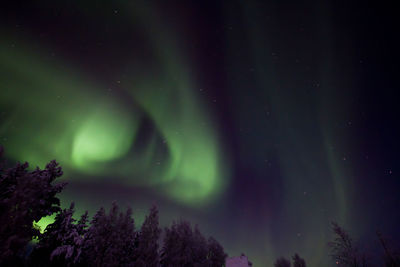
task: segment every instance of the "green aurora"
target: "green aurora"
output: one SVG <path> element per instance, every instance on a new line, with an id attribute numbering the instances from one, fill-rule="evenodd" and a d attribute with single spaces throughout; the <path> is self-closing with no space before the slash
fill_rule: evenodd
<path id="1" fill-rule="evenodd" d="M 207 113 L 202 110 L 201 103 L 197 102 L 188 78 L 176 82 L 163 76 L 158 83 L 151 81 L 143 83 L 127 82 L 121 85 L 124 95 L 130 95 L 129 100 L 111 94 L 107 88 L 81 77 L 75 68 L 65 68 L 64 62 L 56 62 L 50 58 L 46 59 L 38 49 L 30 49 L 6 46 L 3 44 L 0 50 L 0 71 L 5 74 L 1 82 L 1 107 L 8 111 L 3 116 L 0 133 L 6 140 L 5 145 L 8 157 L 17 160 L 27 160 L 33 167 L 37 165 L 42 167 L 51 159 L 57 159 L 63 167 L 67 176 L 73 178 L 69 173 L 82 173 L 93 177 L 117 175 L 122 183 L 133 185 L 146 185 L 163 184 L 167 195 L 172 199 L 191 206 L 202 205 L 213 199 L 223 188 L 226 174 L 222 151 L 218 146 L 218 138 L 213 128 L 213 123 Z M 139 153 L 135 153 L 133 145 L 141 124 L 145 119 L 151 120 L 158 133 L 153 133 L 147 147 Z M 161 138 L 166 148 L 164 152 L 156 148 L 157 138 Z M 177 72 L 181 69 L 176 65 Z"/>
<path id="2" fill-rule="evenodd" d="M 329 221 L 336 220 L 359 235 L 369 226 L 362 223 L 369 210 L 355 207 L 353 203 L 367 198 L 356 190 L 366 182 L 359 170 L 371 162 L 351 163 L 350 159 L 363 158 L 356 143 L 358 137 L 347 122 L 356 122 L 352 78 L 350 58 L 340 59 L 336 50 L 329 6 L 309 4 L 289 10 L 279 1 L 188 2 L 183 5 L 172 5 L 154 1 L 100 1 L 83 1 L 65 6 L 59 2 L 43 1 L 26 5 L 27 18 L 10 19 L 0 26 L 0 143 L 5 147 L 6 158 L 15 161 L 28 161 L 31 168 L 42 167 L 55 158 L 64 169 L 64 179 L 70 183 L 60 196 L 62 207 L 68 207 L 70 201 L 76 201 L 77 216 L 88 208 L 90 217 L 101 206 L 116 200 L 122 205 L 132 205 L 134 212 L 135 224 L 139 226 L 152 202 L 160 206 L 161 225 L 166 225 L 179 218 L 187 218 L 218 239 L 232 257 L 245 252 L 256 267 L 273 261 L 278 257 L 298 253 L 306 258 L 308 266 L 326 266 L 328 252 L 326 244 L 330 237 Z M 36 223 L 43 230 L 53 218 L 47 217 Z"/>

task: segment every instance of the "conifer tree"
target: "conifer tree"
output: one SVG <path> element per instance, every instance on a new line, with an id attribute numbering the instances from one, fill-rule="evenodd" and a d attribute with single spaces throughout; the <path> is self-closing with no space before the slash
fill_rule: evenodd
<path id="1" fill-rule="evenodd" d="M 135 262 L 135 266 L 142 266 L 155 267 L 159 266 L 159 246 L 158 244 L 161 231 L 159 227 L 158 214 L 158 210 L 156 206 L 153 206 L 150 210 L 149 214 L 146 218 L 142 226 L 140 231 L 137 236 L 137 246 L 135 254 L 138 256 Z"/>
<path id="2" fill-rule="evenodd" d="M 191 253 L 193 260 L 193 266 L 198 266 L 196 267 L 205 266 L 209 266 L 208 251 L 208 246 L 206 238 L 204 237 L 198 228 L 198 226 L 196 225 L 193 232 L 191 244 L 192 250 L 191 248 Z"/>
<path id="3" fill-rule="evenodd" d="M 274 267 L 290 267 L 291 265 L 290 261 L 283 257 L 282 257 L 278 259 L 277 259 L 274 264 Z"/>
<path id="4" fill-rule="evenodd" d="M 223 249 L 214 238 L 211 238 L 207 241 L 196 226 L 193 230 L 189 222 L 185 221 L 177 223 L 174 222 L 171 227 L 165 229 L 165 233 L 164 242 L 161 255 L 161 266 L 165 267 L 180 266 L 223 266 L 225 263 L 226 254 L 224 253 Z"/>
<path id="5" fill-rule="evenodd" d="M 134 262 L 134 241 L 135 235 L 134 226 L 134 222 L 132 218 L 132 212 L 130 208 L 125 213 L 120 213 L 119 210 L 118 205 L 114 202 L 108 215 L 103 207 L 96 213 L 91 222 L 91 225 L 86 234 L 83 253 L 84 263 L 91 266 L 133 266 Z"/>
<path id="6" fill-rule="evenodd" d="M 43 217 L 50 215 L 60 210 L 60 204 L 59 200 L 56 196 L 57 193 L 61 192 L 65 185 L 64 183 L 53 185 L 54 180 L 62 175 L 62 170 L 56 161 L 51 161 L 42 171 L 38 168 L 33 171 L 27 171 L 28 163 L 22 164 L 18 162 L 16 166 L 6 170 L 1 169 L 0 184 L 0 221 L 8 223 L 0 223 L 0 265 L 7 265 L 14 264 L 21 256 L 30 240 L 39 235 L 39 230 L 33 227 L 33 222 L 38 221 Z"/>
<path id="7" fill-rule="evenodd" d="M 224 266 L 227 255 L 224 251 L 223 247 L 219 244 L 217 240 L 216 240 L 212 237 L 211 236 L 208 240 L 208 254 L 207 259 L 208 257 L 209 266 Z"/>
<path id="8" fill-rule="evenodd" d="M 181 221 L 180 223 L 173 222 L 170 228 L 165 228 L 165 233 L 164 242 L 161 255 L 161 266 L 165 267 L 180 266 L 186 266 L 193 265 L 191 252 L 192 238 L 192 231 L 191 227 L 189 223 L 185 221 Z"/>
<path id="9" fill-rule="evenodd" d="M 87 225 L 87 212 L 83 215 L 77 224 L 73 217 L 74 211 L 74 203 L 71 203 L 70 209 L 65 209 L 56 215 L 54 223 L 47 226 L 44 233 L 39 236 L 39 243 L 33 251 L 31 255 L 31 261 L 30 265 L 43 266 L 71 266 L 76 265 L 79 263 L 82 250 L 83 240 Z"/>
<path id="10" fill-rule="evenodd" d="M 335 235 L 334 241 L 327 243 L 331 248 L 332 252 L 331 257 L 335 260 L 336 264 L 340 264 L 341 266 L 356 267 L 360 267 L 364 265 L 363 261 L 359 259 L 357 248 L 354 246 L 353 241 L 349 234 L 341 227 L 336 223 L 332 221 L 332 230 Z"/>
<path id="11" fill-rule="evenodd" d="M 388 244 L 388 243 L 387 239 L 383 237 L 382 232 L 381 234 L 378 230 L 377 234 L 379 241 L 384 251 L 383 259 L 384 261 L 385 267 L 400 267 L 400 255 L 394 251 L 393 250 Z"/>
<path id="12" fill-rule="evenodd" d="M 62 170 L 55 161 L 51 161 L 43 171 L 38 168 L 33 171 L 28 171 L 28 163 L 18 164 L 12 168 L 4 170 L 2 161 L 0 164 L 0 220 L 7 223 L 0 224 L 0 266 L 7 266 L 75 266 L 146 266 L 150 267 L 167 266 L 219 267 L 224 265 L 226 256 L 221 245 L 211 236 L 207 241 L 196 226 L 193 230 L 189 222 L 183 221 L 174 224 L 166 230 L 161 257 L 158 243 L 161 232 L 159 225 L 157 208 L 153 205 L 138 234 L 135 232 L 132 211 L 129 207 L 125 213 L 119 211 L 118 205 L 114 202 L 108 214 L 102 206 L 94 216 L 88 229 L 88 212 L 84 213 L 78 221 L 73 218 L 74 212 L 74 203 L 67 209 L 61 210 L 59 200 L 55 195 L 64 189 L 65 183 L 53 185 L 54 180 L 62 175 Z M 43 234 L 34 226 L 33 222 L 56 213 L 55 222 L 47 226 Z M 23 258 L 24 249 L 32 238 L 38 238 L 38 244 L 34 245 L 28 261 Z M 0 159 L 3 152 L 0 146 Z"/>
<path id="13" fill-rule="evenodd" d="M 306 267 L 306 264 L 304 259 L 302 258 L 296 253 L 292 258 L 293 262 L 293 267 Z"/>

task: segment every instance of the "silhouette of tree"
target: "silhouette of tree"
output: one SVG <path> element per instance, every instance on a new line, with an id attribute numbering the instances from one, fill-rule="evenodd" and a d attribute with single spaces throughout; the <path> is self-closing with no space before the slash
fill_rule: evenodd
<path id="1" fill-rule="evenodd" d="M 198 228 L 198 226 L 196 225 L 193 232 L 192 238 L 193 238 L 191 242 L 192 244 L 192 249 L 191 253 L 193 262 L 193 266 L 208 266 L 209 261 L 208 258 L 208 244 L 206 239 L 202 234 Z"/>
<path id="2" fill-rule="evenodd" d="M 274 264 L 274 267 L 290 267 L 291 265 L 290 261 L 283 257 L 282 257 L 278 259 L 277 259 Z"/>
<path id="3" fill-rule="evenodd" d="M 331 256 L 339 266 L 360 267 L 367 266 L 366 260 L 364 255 L 360 256 L 357 249 L 354 245 L 352 239 L 347 232 L 336 223 L 332 221 L 332 229 L 335 235 L 334 241 L 327 243 L 331 248 L 332 252 Z"/>
<path id="4" fill-rule="evenodd" d="M 293 262 L 293 267 L 306 267 L 306 264 L 304 259 L 302 258 L 296 253 L 292 258 Z"/>
<path id="5" fill-rule="evenodd" d="M 182 221 L 178 223 L 174 222 L 170 228 L 166 228 L 165 231 L 164 245 L 162 250 L 161 259 L 161 266 L 169 267 L 176 266 L 193 266 L 198 263 L 194 259 L 199 258 L 198 255 L 194 255 L 195 250 L 200 251 L 207 251 L 206 248 L 204 249 L 197 247 L 195 247 L 193 230 L 189 222 L 185 221 Z M 204 260 L 207 255 L 204 255 Z"/>
<path id="6" fill-rule="evenodd" d="M 149 214 L 146 218 L 142 226 L 140 231 L 137 236 L 136 248 L 136 252 L 137 258 L 135 262 L 135 266 L 142 266 L 155 267 L 159 266 L 159 246 L 158 244 L 161 231 L 159 227 L 158 214 L 158 210 L 156 206 L 153 206 L 150 210 Z"/>
<path id="7" fill-rule="evenodd" d="M 165 228 L 165 233 L 164 242 L 162 250 L 160 263 L 162 267 L 183 266 L 190 263 L 188 259 L 185 258 L 186 251 L 186 247 L 189 247 L 188 236 L 192 234 L 191 226 L 186 222 L 181 222 L 178 224 L 174 221 L 170 228 Z"/>
<path id="8" fill-rule="evenodd" d="M 185 221 L 181 221 L 178 223 L 174 222 L 171 227 L 165 229 L 165 233 L 164 242 L 161 255 L 161 266 L 165 267 L 180 266 L 193 266 L 197 267 L 210 266 L 224 266 L 226 255 L 223 249 L 220 245 L 214 238 L 210 237 L 208 241 L 206 240 L 199 230 L 197 226 L 193 230 L 189 222 Z"/>
<path id="9" fill-rule="evenodd" d="M 114 202 L 108 216 L 103 207 L 96 213 L 91 222 L 91 225 L 86 234 L 83 249 L 83 263 L 92 266 L 133 266 L 134 260 L 134 240 L 135 236 L 134 225 L 134 221 L 132 218 L 132 211 L 129 207 L 125 214 L 119 212 L 118 205 Z"/>
<path id="10" fill-rule="evenodd" d="M 76 220 L 72 218 L 74 211 L 74 203 L 71 203 L 70 209 L 65 209 L 56 215 L 54 223 L 47 226 L 45 232 L 39 236 L 39 243 L 33 251 L 31 255 L 31 261 L 30 265 L 37 266 L 71 266 L 79 263 L 83 242 L 83 237 L 86 232 L 87 222 L 87 212 L 81 216 L 81 218 L 76 224 Z"/>
<path id="11" fill-rule="evenodd" d="M 207 259 L 208 257 L 209 266 L 224 266 L 227 255 L 224 251 L 223 247 L 219 244 L 217 240 L 216 241 L 213 237 L 209 237 L 208 242 L 208 254 Z"/>
<path id="12" fill-rule="evenodd" d="M 120 212 L 117 204 L 113 203 L 108 215 L 103 207 L 98 210 L 88 225 L 88 212 L 84 213 L 78 221 L 73 218 L 74 212 L 74 203 L 67 209 L 61 210 L 59 199 L 55 196 L 65 187 L 65 183 L 53 185 L 54 180 L 62 175 L 62 170 L 55 161 L 51 161 L 42 171 L 38 167 L 33 171 L 27 171 L 28 163 L 18 164 L 12 168 L 4 170 L 2 161 L 0 164 L 0 218 L 2 222 L 8 222 L 0 224 L 0 266 L 137 266 L 155 267 L 164 266 L 217 267 L 224 266 L 226 255 L 221 245 L 212 236 L 207 240 L 201 233 L 196 225 L 193 230 L 189 222 L 183 221 L 174 224 L 166 230 L 161 257 L 159 253 L 159 239 L 161 232 L 159 225 L 157 208 L 153 205 L 138 234 L 135 231 L 131 208 L 127 209 L 126 213 Z M 47 226 L 43 234 L 35 227 L 34 222 L 56 213 L 55 221 Z M 36 246 L 28 243 L 34 238 L 38 240 Z M 30 250 L 24 254 L 28 244 Z M 0 159 L 3 151 L 0 146 Z M 29 260 L 25 259 L 29 253 Z"/>
<path id="13" fill-rule="evenodd" d="M 387 241 L 379 231 L 378 230 L 377 235 L 379 240 L 382 247 L 384 251 L 384 257 L 383 255 L 384 262 L 386 267 L 399 267 L 400 265 L 400 256 L 394 252 L 392 248 L 390 247 L 389 246 Z"/>
<path id="14" fill-rule="evenodd" d="M 57 193 L 61 192 L 66 184 L 64 183 L 53 185 L 54 180 L 62 175 L 62 171 L 57 162 L 53 160 L 46 166 L 44 170 L 37 168 L 33 171 L 27 171 L 28 163 L 17 163 L 15 167 L 5 170 L 1 166 L 0 189 L 0 221 L 5 223 L 0 224 L 0 265 L 9 265 L 13 262 L 15 263 L 23 254 L 23 252 L 30 240 L 40 234 L 39 230 L 33 227 L 33 222 L 38 221 L 43 217 L 50 215 L 60 210 L 60 204 L 59 200 L 56 196 Z"/>

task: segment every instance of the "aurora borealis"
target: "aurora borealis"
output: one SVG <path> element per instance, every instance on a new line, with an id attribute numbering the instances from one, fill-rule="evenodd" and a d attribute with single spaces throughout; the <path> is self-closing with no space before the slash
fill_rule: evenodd
<path id="1" fill-rule="evenodd" d="M 15 84 L 15 73 L 20 73 L 25 85 L 15 85 L 17 89 L 12 88 L 3 91 L 4 97 L 4 105 L 22 93 L 27 96 L 26 101 L 20 107 L 11 107 L 19 111 L 13 113 L 13 127 L 4 128 L 4 135 L 14 137 L 7 141 L 13 158 L 24 158 L 36 165 L 44 166 L 51 154 L 68 170 L 95 175 L 118 175 L 129 184 L 146 184 L 165 183 L 169 195 L 175 197 L 188 204 L 204 203 L 217 192 L 222 184 L 224 163 L 221 157 L 211 120 L 206 111 L 202 111 L 194 93 L 190 91 L 191 85 L 182 67 L 162 57 L 155 59 L 161 65 L 160 73 L 156 74 L 160 81 L 143 82 L 133 74 L 124 81 L 115 81 L 119 86 L 117 92 L 91 81 L 87 81 L 67 68 L 58 68 L 58 63 L 43 61 L 40 51 L 29 56 L 24 48 L 8 51 L 4 47 L 2 60 L 4 72 L 11 74 L 10 80 L 3 79 L 6 84 Z M 25 139 L 26 143 L 22 143 L 21 129 L 32 129 L 33 139 Z M 139 127 L 152 128 L 144 141 L 138 137 Z M 177 82 L 163 77 L 178 74 L 183 76 Z M 135 141 L 142 143 L 141 154 L 134 145 Z M 39 62 L 33 72 L 28 62 Z M 41 127 L 34 126 L 41 120 Z M 132 175 L 141 177 L 132 179 Z M 175 66 L 175 73 L 170 73 Z M 28 118 L 25 113 L 32 113 Z"/>
<path id="2" fill-rule="evenodd" d="M 62 165 L 68 185 L 60 197 L 65 208 L 74 200 L 79 213 L 88 208 L 91 215 L 102 205 L 109 206 L 113 200 L 132 207 L 139 222 L 152 203 L 159 205 L 161 222 L 165 225 L 180 216 L 197 223 L 204 232 L 217 238 L 232 257 L 244 252 L 256 266 L 270 266 L 277 257 L 300 253 L 311 266 L 329 266 L 327 243 L 331 237 L 329 221 L 336 220 L 361 240 L 368 240 L 378 228 L 399 239 L 398 156 L 398 109 L 395 102 L 395 66 L 388 59 L 392 47 L 391 16 L 374 7 L 349 5 L 344 8 L 335 3 L 307 2 L 288 5 L 277 1 L 187 1 L 98 1 L 26 3 L 16 0 L 5 5 L 0 12 L 0 140 L 10 161 L 28 161 L 34 168 L 55 159 Z"/>

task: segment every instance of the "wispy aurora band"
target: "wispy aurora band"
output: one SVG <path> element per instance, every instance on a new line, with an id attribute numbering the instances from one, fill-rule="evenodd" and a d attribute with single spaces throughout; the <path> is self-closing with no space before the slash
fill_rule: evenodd
<path id="1" fill-rule="evenodd" d="M 107 88 L 81 77 L 84 75 L 63 67 L 67 64 L 58 61 L 39 52 L 29 52 L 19 44 L 14 47 L 9 46 L 9 42 L 3 42 L 0 49 L 0 70 L 3 75 L 0 81 L 1 106 L 4 113 L 0 130 L 7 156 L 16 160 L 29 161 L 33 167 L 38 165 L 43 167 L 45 163 L 54 158 L 58 160 L 64 168 L 68 177 L 73 178 L 69 173 L 85 173 L 87 178 L 105 179 L 112 176 L 113 182 L 134 185 L 150 185 L 162 184 L 166 194 L 173 199 L 187 205 L 196 206 L 208 203 L 223 189 L 225 176 L 225 167 L 212 121 L 197 99 L 189 78 L 183 70 L 185 66 L 170 62 L 164 57 L 160 62 L 164 70 L 157 78 L 157 83 L 151 78 L 139 81 L 132 73 L 132 81 L 121 84 L 124 96 L 129 95 L 131 99 L 124 99 L 120 96 L 110 95 Z M 144 119 L 150 119 L 156 130 L 144 151 L 137 153 L 132 151 L 141 123 Z M 162 137 L 166 146 L 167 156 L 158 147 L 157 137 Z"/>
<path id="2" fill-rule="evenodd" d="M 278 146 L 262 145 L 250 139 L 246 140 L 244 153 L 255 143 L 252 155 L 264 156 L 267 150 L 276 151 L 282 175 L 281 180 L 284 194 L 279 200 L 279 210 L 271 221 L 258 233 L 261 241 L 253 243 L 252 251 L 261 251 L 254 264 L 271 263 L 283 254 L 279 250 L 279 242 L 284 238 L 276 236 L 276 229 L 284 229 L 281 235 L 290 238 L 283 242 L 284 251 L 296 251 L 303 255 L 310 266 L 322 266 L 328 253 L 326 245 L 330 237 L 329 221 L 337 220 L 346 225 L 351 223 L 350 205 L 351 199 L 349 192 L 351 188 L 350 180 L 352 174 L 350 168 L 344 168 L 337 148 L 343 143 L 332 128 L 331 122 L 339 119 L 337 114 L 332 113 L 331 103 L 343 103 L 334 92 L 341 88 L 332 87 L 333 72 L 330 68 L 334 59 L 330 45 L 332 43 L 329 34 L 324 32 L 330 28 L 321 24 L 321 30 L 324 34 L 322 43 L 327 47 L 319 61 L 321 75 L 315 76 L 324 85 L 315 93 L 304 99 L 299 89 L 303 86 L 296 83 L 298 77 L 286 75 L 292 71 L 282 71 L 283 66 L 291 66 L 285 64 L 290 56 L 285 55 L 289 50 L 285 48 L 280 49 L 281 41 L 280 25 L 279 14 L 283 11 L 272 9 L 278 5 L 273 2 L 267 4 L 271 17 L 265 16 L 265 9 L 255 7 L 255 3 L 243 2 L 240 9 L 234 8 L 227 4 L 226 11 L 227 21 L 235 21 L 240 17 L 244 22 L 243 31 L 227 31 L 227 40 L 242 40 L 243 36 L 248 43 L 239 41 L 227 43 L 228 51 L 232 56 L 245 47 L 250 51 L 247 59 L 253 69 L 254 83 L 257 90 L 253 90 L 257 96 L 256 104 L 262 103 L 271 112 L 270 119 L 275 122 L 272 134 L 268 133 L 267 128 L 257 127 L 257 136 L 268 136 L 277 142 Z M 238 63 L 237 57 L 226 57 L 234 59 L 230 63 L 232 75 L 238 77 L 243 69 L 243 62 Z M 231 88 L 246 88 L 248 84 L 247 80 L 241 84 L 237 78 Z M 320 24 L 329 23 L 329 14 L 321 13 Z M 237 110 L 245 110 L 245 105 L 239 101 L 235 105 L 240 105 Z M 279 65 L 270 55 L 279 54 Z M 247 113 L 239 125 L 243 125 L 249 116 Z M 296 51 L 295 55 L 302 59 L 302 51 Z M 249 240 L 245 233 L 242 238 L 242 243 Z M 240 99 L 240 90 L 233 98 Z M 315 102 L 309 99 L 315 96 Z M 279 219 L 280 224 L 273 224 Z M 334 143 L 336 150 L 331 149 Z M 257 111 L 265 112 L 264 108 Z M 240 113 L 235 116 L 240 119 Z M 270 203 L 264 205 L 269 208 Z M 287 34 L 285 30 L 281 34 Z M 343 109 L 348 107 L 341 105 Z M 264 203 L 259 202 L 260 207 Z"/>

